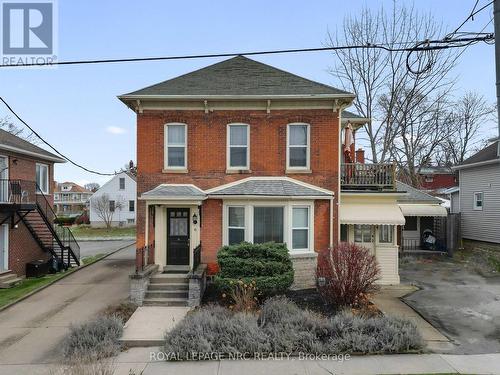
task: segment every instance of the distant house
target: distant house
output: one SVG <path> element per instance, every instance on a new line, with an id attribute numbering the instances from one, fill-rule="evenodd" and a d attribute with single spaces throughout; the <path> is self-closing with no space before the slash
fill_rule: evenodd
<path id="1" fill-rule="evenodd" d="M 420 180 L 420 186 L 422 190 L 436 191 L 442 189 L 449 188 L 458 185 L 456 174 L 450 167 L 434 166 L 427 166 L 425 167 L 421 167 L 419 172 Z"/>
<path id="2" fill-rule="evenodd" d="M 54 207 L 57 214 L 61 216 L 79 216 L 87 209 L 92 192 L 77 184 L 72 182 L 65 182 L 63 183 L 56 183 L 54 193 Z"/>
<path id="3" fill-rule="evenodd" d="M 69 228 L 65 227 L 57 227 L 53 225 L 55 215 L 52 208 L 54 188 L 53 176 L 55 164 L 66 162 L 62 158 L 10 133 L 0 129 L 0 288 L 4 288 L 14 285 L 26 272 L 26 264 L 33 261 L 46 261 L 53 257 L 69 265 L 79 265 L 79 249 L 78 244 L 74 239 Z"/>
<path id="4" fill-rule="evenodd" d="M 136 179 L 133 174 L 126 172 L 122 172 L 117 174 L 109 181 L 96 191 L 90 198 L 90 220 L 91 226 L 101 227 L 105 226 L 105 222 L 99 213 L 99 211 L 96 207 L 96 201 L 104 196 L 109 200 L 108 205 L 108 209 L 112 216 L 111 221 L 111 226 L 131 226 L 135 225 L 136 213 Z"/>
<path id="5" fill-rule="evenodd" d="M 462 237 L 465 239 L 500 244 L 500 158 L 498 154 L 498 140 L 472 156 L 466 160 L 460 165 L 453 168 L 459 172 L 459 208 L 461 215 L 461 223 Z"/>

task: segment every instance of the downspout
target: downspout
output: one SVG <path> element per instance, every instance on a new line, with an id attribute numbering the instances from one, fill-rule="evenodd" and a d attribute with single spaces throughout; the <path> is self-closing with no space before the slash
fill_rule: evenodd
<path id="1" fill-rule="evenodd" d="M 342 150 L 342 122 L 341 115 L 343 110 L 351 104 L 339 104 L 336 100 L 335 106 L 337 110 L 338 124 L 338 168 L 337 191 L 337 209 L 338 213 L 337 228 L 337 234 L 340 238 L 341 228 L 340 218 L 341 190 L 341 172 Z M 333 245 L 333 225 L 331 225 L 331 229 L 332 233 L 330 238 Z M 331 219 L 333 222 L 333 213 Z M 333 203 L 331 206 L 333 210 Z"/>

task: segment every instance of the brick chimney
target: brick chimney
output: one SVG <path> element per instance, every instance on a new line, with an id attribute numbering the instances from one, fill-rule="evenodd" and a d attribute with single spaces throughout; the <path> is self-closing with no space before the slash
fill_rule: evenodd
<path id="1" fill-rule="evenodd" d="M 359 149 L 355 151 L 355 159 L 357 163 L 365 164 L 365 157 L 364 155 L 365 151 L 363 149 L 359 148 Z"/>

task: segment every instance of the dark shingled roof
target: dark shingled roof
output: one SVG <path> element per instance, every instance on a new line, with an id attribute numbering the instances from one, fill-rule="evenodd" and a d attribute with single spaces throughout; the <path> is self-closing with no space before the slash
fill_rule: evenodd
<path id="1" fill-rule="evenodd" d="M 280 179 L 249 179 L 238 184 L 213 190 L 208 194 L 213 195 L 225 195 L 229 196 L 234 195 L 247 195 L 270 196 L 319 196 L 330 197 L 330 194 L 323 191 L 308 187 L 292 181 Z"/>
<path id="2" fill-rule="evenodd" d="M 197 96 L 238 96 L 267 95 L 271 96 L 290 95 L 303 95 L 307 96 L 322 95 L 333 95 L 354 96 L 354 95 L 330 86 L 310 80 L 242 56 L 232 58 L 180 76 L 127 94 L 140 96 L 144 95 Z"/>
<path id="3" fill-rule="evenodd" d="M 149 191 L 143 193 L 141 197 L 160 198 L 168 198 L 185 197 L 189 197 L 195 199 L 204 198 L 206 195 L 200 190 L 193 186 L 189 185 L 176 185 L 162 184 Z"/>
<path id="4" fill-rule="evenodd" d="M 399 198 L 398 201 L 400 203 L 431 203 L 440 204 L 441 202 L 440 200 L 422 191 L 404 183 L 396 180 L 397 188 L 397 192 L 407 192 L 408 194 L 407 196 Z"/>
<path id="5" fill-rule="evenodd" d="M 498 141 L 496 141 L 482 150 L 473 155 L 467 159 L 461 164 L 462 166 L 470 164 L 492 160 L 496 159 L 500 159 L 499 158 L 497 153 Z"/>
<path id="6" fill-rule="evenodd" d="M 364 117 L 363 117 L 358 114 L 356 114 L 346 110 L 342 111 L 342 117 L 348 119 L 364 119 Z"/>
<path id="7" fill-rule="evenodd" d="M 7 151 L 9 147 L 12 147 L 21 150 L 20 153 L 26 152 L 39 154 L 42 159 L 46 158 L 49 160 L 57 159 L 61 162 L 65 162 L 62 158 L 39 147 L 27 141 L 4 130 L 0 128 L 0 149 L 5 148 Z M 15 150 L 11 152 L 16 152 Z"/>

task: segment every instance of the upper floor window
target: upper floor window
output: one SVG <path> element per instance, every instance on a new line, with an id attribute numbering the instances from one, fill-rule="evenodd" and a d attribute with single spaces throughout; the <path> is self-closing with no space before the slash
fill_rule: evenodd
<path id="1" fill-rule="evenodd" d="M 119 178 L 119 188 L 120 190 L 124 190 L 125 188 L 125 178 Z"/>
<path id="2" fill-rule="evenodd" d="M 476 210 L 483 210 L 484 200 L 484 196 L 483 192 L 475 192 L 474 195 L 474 200 L 473 209 Z"/>
<path id="3" fill-rule="evenodd" d="M 287 131 L 287 169 L 306 170 L 310 169 L 310 134 L 309 125 L 307 124 L 297 123 L 299 124 L 289 124 Z"/>
<path id="4" fill-rule="evenodd" d="M 49 194 L 49 169 L 48 165 L 44 164 L 41 164 L 37 163 L 36 166 L 36 184 L 37 184 L 40 191 L 44 194 Z"/>
<path id="5" fill-rule="evenodd" d="M 227 169 L 234 169 L 236 170 L 249 169 L 249 126 L 245 124 L 229 124 L 227 130 Z"/>
<path id="6" fill-rule="evenodd" d="M 178 123 L 174 123 L 170 124 L 165 124 L 165 169 L 187 169 L 187 125 Z"/>

